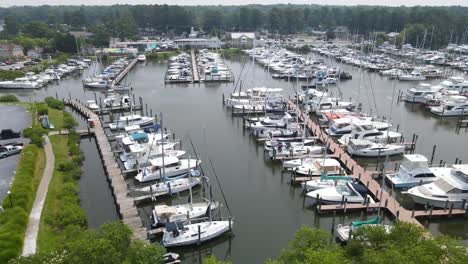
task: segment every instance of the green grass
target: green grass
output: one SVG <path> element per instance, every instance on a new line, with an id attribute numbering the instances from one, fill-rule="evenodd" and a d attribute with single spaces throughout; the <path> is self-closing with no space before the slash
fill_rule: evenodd
<path id="1" fill-rule="evenodd" d="M 46 252 L 54 250 L 64 243 L 65 237 L 64 230 L 69 227 L 73 226 L 86 227 L 86 216 L 84 212 L 80 207 L 77 193 L 79 188 L 77 183 L 80 173 L 80 164 L 76 159 L 76 153 L 70 150 L 76 147 L 78 138 L 73 136 L 59 135 L 50 137 L 55 157 L 55 163 L 53 177 L 50 183 L 40 223 L 37 244 L 38 248 L 38 252 Z"/>
<path id="2" fill-rule="evenodd" d="M 63 110 L 59 110 L 49 107 L 48 110 L 48 114 L 49 120 L 54 126 L 55 127 L 54 130 L 58 130 L 62 128 L 63 128 Z"/>
<path id="3" fill-rule="evenodd" d="M 4 213 L 0 214 L 0 263 L 6 263 L 10 259 L 20 255 L 22 249 L 24 237 L 27 226 L 29 213 L 32 207 L 37 189 L 45 167 L 45 155 L 44 150 L 34 145 L 27 145 L 23 150 L 19 161 L 13 183 L 11 187 L 11 200 L 13 207 L 11 205 L 9 196 L 5 197 L 2 204 L 5 209 Z"/>

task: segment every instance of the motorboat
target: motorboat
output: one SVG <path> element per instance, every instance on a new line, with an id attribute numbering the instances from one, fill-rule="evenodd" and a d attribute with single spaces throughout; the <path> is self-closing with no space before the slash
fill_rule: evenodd
<path id="1" fill-rule="evenodd" d="M 444 167 L 429 167 L 428 161 L 426 157 L 420 154 L 409 154 L 405 155 L 397 173 L 386 174 L 385 176 L 387 181 L 396 189 L 401 188 L 410 188 L 419 185 L 426 184 L 432 182 L 436 179 L 438 174 L 443 173 L 451 169 Z"/>
<path id="2" fill-rule="evenodd" d="M 260 121 L 249 124 L 248 126 L 252 131 L 267 130 L 279 128 L 287 128 L 287 126 L 293 118 L 289 113 L 285 113 L 282 115 L 270 115 L 266 117 Z"/>
<path id="3" fill-rule="evenodd" d="M 105 80 L 101 80 L 99 81 L 84 83 L 84 86 L 88 88 L 103 89 L 105 89 L 109 87 L 109 82 L 108 82 Z"/>
<path id="4" fill-rule="evenodd" d="M 440 116 L 461 116 L 468 115 L 468 99 L 464 96 L 459 96 L 450 96 L 441 102 L 439 106 L 434 106 L 430 107 L 430 111 L 434 114 Z"/>
<path id="5" fill-rule="evenodd" d="M 110 123 L 108 127 L 112 130 L 122 129 L 129 125 L 138 125 L 141 127 L 148 126 L 152 125 L 154 121 L 154 117 L 141 116 L 136 114 L 132 114 L 132 115 L 123 116 L 119 117 L 119 120 L 115 123 Z"/>
<path id="6" fill-rule="evenodd" d="M 146 61 L 146 56 L 143 54 L 139 54 L 141 55 L 138 55 L 137 59 L 139 62 L 143 62 Z"/>
<path id="7" fill-rule="evenodd" d="M 151 226 L 156 227 L 167 223 L 174 222 L 184 222 L 198 218 L 208 215 L 208 208 L 212 211 L 219 208 L 219 202 L 215 202 L 205 201 L 206 202 L 191 203 L 181 204 L 169 206 L 164 204 L 154 206 L 151 217 Z"/>
<path id="8" fill-rule="evenodd" d="M 345 171 L 341 166 L 340 162 L 336 159 L 326 158 L 313 158 L 297 159 L 290 161 L 285 161 L 282 166 L 288 168 L 292 168 L 298 174 L 312 176 L 318 176 L 325 172 L 329 175 L 339 175 L 344 173 Z M 302 163 L 295 167 L 291 166 L 298 163 Z"/>
<path id="9" fill-rule="evenodd" d="M 376 143 L 369 140 L 355 139 L 350 139 L 348 143 L 347 148 L 348 153 L 355 156 L 370 157 L 377 157 L 381 156 L 382 157 L 396 155 L 400 155 L 404 153 L 405 149 L 405 145 L 390 144 L 386 144 Z"/>
<path id="10" fill-rule="evenodd" d="M 423 75 L 422 74 L 420 70 L 416 70 L 416 69 L 409 74 L 405 74 L 398 76 L 398 79 L 401 81 L 422 81 L 426 80 L 426 77 Z"/>
<path id="11" fill-rule="evenodd" d="M 429 96 L 433 95 L 441 90 L 443 88 L 440 86 L 433 86 L 427 83 L 422 83 L 415 87 L 406 90 L 402 99 L 407 102 L 414 103 L 425 103 L 426 101 L 426 97 Z"/>
<path id="12" fill-rule="evenodd" d="M 456 208 L 461 208 L 462 205 L 467 205 L 464 201 L 468 200 L 468 164 L 459 164 L 455 165 L 452 165 L 450 170 L 440 174 L 435 181 L 408 189 L 407 193 L 413 200 L 415 203 L 443 208 L 452 206 Z"/>
<path id="13" fill-rule="evenodd" d="M 267 151 L 271 151 L 274 149 L 283 148 L 296 147 L 304 145 L 305 146 L 310 146 L 316 143 L 316 139 L 311 139 L 305 138 L 303 139 L 299 138 L 290 141 L 286 141 L 270 140 L 266 141 L 264 145 L 264 150 Z"/>
<path id="14" fill-rule="evenodd" d="M 344 175 L 340 175 L 330 176 L 325 172 L 321 174 L 320 179 L 305 181 L 307 182 L 302 182 L 301 185 L 306 192 L 309 192 L 321 189 L 329 188 L 333 188 L 339 184 L 344 185 L 353 180 L 352 177 L 351 177 Z"/>
<path id="15" fill-rule="evenodd" d="M 366 187 L 357 183 L 347 182 L 346 185 L 338 185 L 328 188 L 319 189 L 314 191 L 309 192 L 305 195 L 313 200 L 313 201 L 318 202 L 317 198 L 324 204 L 335 204 L 340 203 L 345 200 L 349 203 L 364 203 L 368 198 L 370 203 L 374 202 L 371 196 L 367 195 L 368 191 Z"/>
<path id="16" fill-rule="evenodd" d="M 394 143 L 403 136 L 401 133 L 390 131 L 391 130 L 381 131 L 374 129 L 372 125 L 363 126 L 355 125 L 351 133 L 343 135 L 337 141 L 342 145 L 347 146 L 350 139 L 354 139 L 369 140 L 373 142 L 380 143 Z"/>
<path id="17" fill-rule="evenodd" d="M 392 225 L 385 225 L 381 224 L 379 217 L 376 218 L 374 218 L 364 221 L 353 221 L 351 224 L 347 225 L 338 224 L 336 231 L 338 239 L 342 242 L 346 242 L 350 240 L 357 231 L 358 228 L 365 226 L 381 227 L 384 228 L 386 233 L 389 235 L 393 227 Z"/>
<path id="18" fill-rule="evenodd" d="M 363 117 L 347 116 L 349 117 L 338 118 L 333 120 L 328 130 L 328 134 L 331 136 L 341 136 L 345 134 L 351 134 L 356 127 L 356 126 L 360 126 L 364 129 L 376 129 L 380 131 L 384 131 L 393 126 L 387 122 L 374 121 L 369 117 Z"/>
<path id="19" fill-rule="evenodd" d="M 166 224 L 166 228 L 163 233 L 162 243 L 164 247 L 171 247 L 186 246 L 191 245 L 198 244 L 214 239 L 232 230 L 233 221 L 207 221 L 205 222 L 190 224 L 185 225 L 181 222 L 170 223 Z"/>
<path id="20" fill-rule="evenodd" d="M 85 102 L 85 106 L 91 110 L 94 111 L 99 110 L 99 107 L 94 100 L 88 100 Z"/>
<path id="21" fill-rule="evenodd" d="M 138 174 L 134 178 L 140 182 L 144 182 L 156 180 L 161 179 L 161 177 L 165 177 L 170 178 L 191 173 L 194 177 L 194 169 L 198 167 L 201 162 L 200 160 L 192 159 L 180 159 L 176 157 L 164 157 L 155 158 L 150 160 L 150 166 L 146 166 L 138 170 Z"/>
<path id="22" fill-rule="evenodd" d="M 41 86 L 38 82 L 34 81 L 31 81 L 27 79 L 16 79 L 18 80 L 10 81 L 0 81 L 0 88 L 9 89 L 36 89 L 41 87 Z"/>
<path id="23" fill-rule="evenodd" d="M 462 77 L 454 76 L 452 76 L 448 78 L 448 79 L 441 82 L 440 85 L 441 86 L 446 89 L 450 90 L 454 90 L 464 93 L 462 92 L 468 91 L 468 81 L 466 80 Z"/>
<path id="24" fill-rule="evenodd" d="M 302 146 L 292 146 L 288 148 L 289 147 L 286 148 L 278 147 L 278 149 L 274 148 L 274 149 L 268 152 L 269 157 L 274 160 L 279 159 L 284 159 L 293 158 L 298 156 L 309 155 L 315 155 L 322 154 L 325 150 L 325 148 L 321 146 L 304 146 L 300 145 Z"/>
<path id="25" fill-rule="evenodd" d="M 129 108 L 131 105 L 131 101 L 129 96 L 125 95 L 123 95 L 120 99 L 115 96 L 116 95 L 113 95 L 106 97 L 103 101 L 106 107 L 111 108 Z"/>

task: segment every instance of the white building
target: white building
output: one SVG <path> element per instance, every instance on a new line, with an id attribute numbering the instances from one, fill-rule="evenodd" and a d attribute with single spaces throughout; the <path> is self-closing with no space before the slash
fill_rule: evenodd
<path id="1" fill-rule="evenodd" d="M 193 48 L 200 49 L 207 48 L 211 49 L 220 48 L 225 43 L 221 42 L 218 38 L 212 38 L 208 39 L 202 38 L 184 38 L 182 39 L 176 39 L 174 40 L 175 48 L 185 49 L 186 48 Z"/>

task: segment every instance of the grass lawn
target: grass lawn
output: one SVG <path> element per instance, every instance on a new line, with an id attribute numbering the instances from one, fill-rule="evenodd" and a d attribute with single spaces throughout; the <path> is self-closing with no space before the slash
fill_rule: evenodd
<path id="1" fill-rule="evenodd" d="M 48 110 L 49 121 L 53 124 L 55 128 L 54 130 L 58 130 L 63 127 L 63 111 L 61 110 L 54 109 L 49 107 Z"/>
<path id="2" fill-rule="evenodd" d="M 9 197 L 5 197 L 2 205 L 5 209 L 4 213 L 0 214 L 0 263 L 7 263 L 9 259 L 20 255 L 22 249 L 24 237 L 28 221 L 29 214 L 34 201 L 36 192 L 45 167 L 45 153 L 43 149 L 33 145 L 27 145 L 23 150 L 19 161 L 13 183 L 11 187 L 11 202 L 14 204 L 12 209 Z"/>

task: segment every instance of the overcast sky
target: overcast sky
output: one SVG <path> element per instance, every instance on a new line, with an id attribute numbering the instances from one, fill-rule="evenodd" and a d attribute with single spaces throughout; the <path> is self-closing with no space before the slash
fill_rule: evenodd
<path id="1" fill-rule="evenodd" d="M 439 6 L 456 5 L 468 6 L 468 0 L 387 0 L 383 1 L 367 0 L 288 0 L 261 0 L 263 1 L 255 0 L 0 0 L 0 7 L 6 7 L 15 5 L 19 6 L 24 5 L 82 5 L 101 5 L 124 4 L 159 4 L 182 5 L 239 5 L 260 3 L 265 4 L 290 3 L 295 4 L 317 4 L 340 5 L 380 5 L 397 6 L 404 5 L 408 6 L 421 5 Z"/>

